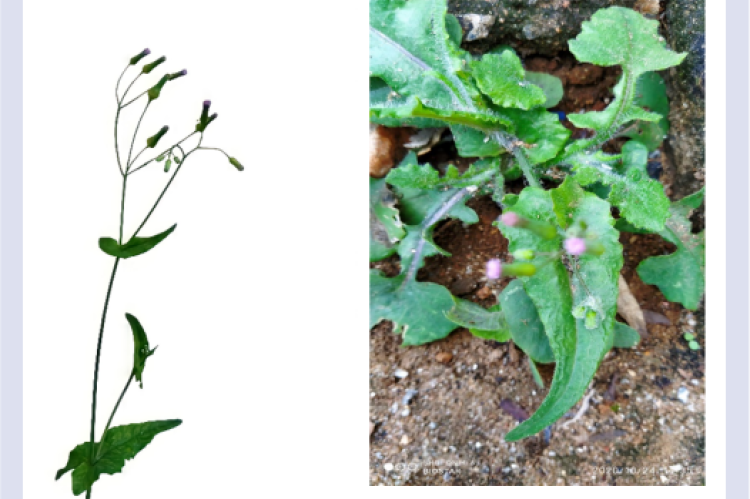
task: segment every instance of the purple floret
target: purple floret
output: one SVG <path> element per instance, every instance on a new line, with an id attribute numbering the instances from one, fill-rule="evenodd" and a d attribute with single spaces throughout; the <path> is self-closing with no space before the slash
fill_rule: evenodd
<path id="1" fill-rule="evenodd" d="M 500 259 L 490 259 L 486 265 L 486 274 L 488 279 L 499 279 L 502 273 L 502 265 Z"/>
<path id="2" fill-rule="evenodd" d="M 564 242 L 564 247 L 567 252 L 572 255 L 579 255 L 583 254 L 586 250 L 586 244 L 584 239 L 575 237 L 570 237 L 572 238 L 567 238 Z"/>

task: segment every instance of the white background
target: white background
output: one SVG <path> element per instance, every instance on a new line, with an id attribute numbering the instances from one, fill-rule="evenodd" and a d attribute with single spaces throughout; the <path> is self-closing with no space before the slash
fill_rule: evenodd
<path id="1" fill-rule="evenodd" d="M 130 312 L 140 319 L 157 350 L 146 366 L 143 391 L 133 385 L 116 416 L 114 425 L 181 417 L 183 425 L 160 435 L 117 476 L 104 475 L 94 486 L 93 498 L 248 497 L 259 484 L 304 484 L 319 480 L 366 484 L 367 356 L 366 189 L 365 179 L 367 58 L 367 6 L 296 2 L 162 2 L 42 1 L 25 2 L 24 23 L 24 328 L 24 497 L 50 499 L 71 497 L 71 475 L 54 482 L 55 471 L 65 465 L 70 449 L 88 439 L 93 367 L 100 316 L 113 259 L 98 250 L 98 237 L 118 235 L 120 180 L 113 149 L 114 86 L 128 59 L 146 47 L 168 59 L 145 80 L 151 86 L 162 74 L 188 68 L 188 76 L 169 82 L 146 115 L 135 151 L 163 125 L 171 126 L 161 145 L 168 145 L 192 131 L 206 98 L 220 117 L 208 128 L 203 145 L 222 147 L 247 167 L 238 173 L 220 152 L 203 151 L 190 158 L 141 234 L 153 235 L 177 223 L 175 232 L 150 253 L 120 262 L 103 343 L 97 439 L 132 367 L 132 337 L 123 313 Z M 126 234 L 132 234 L 168 178 L 157 164 L 131 176 L 127 197 Z M 127 107 L 122 132 L 130 131 L 142 109 L 141 103 Z M 338 460 L 325 467 L 321 456 Z M 353 473 L 341 474 L 343 460 Z"/>
<path id="2" fill-rule="evenodd" d="M 210 97 L 220 118 L 209 127 L 204 145 L 223 147 L 246 165 L 246 172 L 237 173 L 217 151 L 192 156 L 142 234 L 155 234 L 178 222 L 177 230 L 152 252 L 120 263 L 104 339 L 98 417 L 98 435 L 132 367 L 132 341 L 124 312 L 139 316 L 158 352 L 148 360 L 143 389 L 130 388 L 113 424 L 181 417 L 184 425 L 160 435 L 117 476 L 104 475 L 94 487 L 94 498 L 249 497 L 258 486 L 343 487 L 367 484 L 367 288 L 365 227 L 367 187 L 364 179 L 367 9 L 365 2 L 151 2 L 35 1 L 24 5 L 24 487 L 27 498 L 70 498 L 70 475 L 53 482 L 54 472 L 65 464 L 69 450 L 88 439 L 92 375 L 98 325 L 112 259 L 98 250 L 97 238 L 117 235 L 120 180 L 113 154 L 114 83 L 129 58 L 145 47 L 169 58 L 146 82 L 155 82 L 161 74 L 187 68 L 189 76 L 169 83 L 146 117 L 136 147 L 165 123 L 171 126 L 164 145 L 192 130 L 203 100 Z M 724 428 L 724 216 L 724 2 L 708 2 L 707 199 L 708 236 L 708 345 L 708 487 L 723 498 Z M 168 178 L 157 166 L 133 175 L 128 194 L 126 233 L 132 232 Z M 128 107 L 122 131 L 131 130 L 140 105 Z M 706 490 L 680 490 L 681 497 L 705 495 Z M 576 497 L 600 492 L 576 489 Z"/>

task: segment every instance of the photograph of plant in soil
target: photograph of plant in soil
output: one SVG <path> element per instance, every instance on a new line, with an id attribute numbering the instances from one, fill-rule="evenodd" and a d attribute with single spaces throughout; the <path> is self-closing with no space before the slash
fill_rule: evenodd
<path id="1" fill-rule="evenodd" d="M 680 0 L 661 2 L 587 2 L 547 1 L 535 7 L 503 5 L 483 12 L 474 3 L 439 0 L 370 0 L 370 286 L 371 367 L 370 474 L 372 485 L 701 485 L 704 480 L 704 369 L 702 318 L 704 289 L 703 166 L 691 166 L 703 153 L 679 153 L 681 147 L 702 148 L 702 118 L 684 112 L 679 76 L 686 74 L 701 96 L 703 79 L 692 76 L 703 56 L 702 36 L 685 47 L 673 30 L 681 26 L 669 9 L 685 7 Z M 562 19 L 578 21 L 565 43 L 538 34 Z M 689 118 L 700 120 L 700 139 L 690 133 Z M 691 94 L 691 104 L 703 102 Z"/>
<path id="2" fill-rule="evenodd" d="M 114 124 L 114 142 L 117 165 L 122 179 L 120 205 L 119 234 L 117 238 L 105 237 L 99 239 L 99 248 L 114 259 L 101 317 L 93 378 L 93 389 L 90 420 L 90 440 L 78 445 L 71 451 L 66 465 L 57 472 L 55 479 L 59 480 L 67 471 L 72 471 L 72 493 L 77 496 L 86 491 L 86 498 L 91 498 L 93 485 L 102 475 L 120 473 L 127 460 L 132 459 L 150 443 L 156 435 L 179 426 L 183 422 L 178 419 L 145 422 L 116 426 L 110 426 L 118 408 L 133 380 L 143 388 L 142 378 L 146 362 L 156 351 L 156 347 L 151 348 L 144 327 L 133 314 L 124 313 L 133 335 L 133 368 L 110 414 L 100 438 L 96 440 L 97 397 L 101 350 L 104 329 L 116 274 L 121 261 L 144 254 L 153 249 L 174 232 L 176 224 L 153 236 L 143 237 L 139 235 L 190 156 L 198 150 L 218 151 L 225 155 L 231 165 L 239 171 L 244 169 L 238 160 L 228 155 L 220 148 L 202 146 L 206 128 L 218 117 L 217 112 L 209 115 L 211 102 L 205 100 L 195 128 L 183 138 L 157 153 L 151 153 L 170 129 L 166 125 L 139 145 L 139 152 L 132 156 L 143 117 L 161 95 L 166 85 L 186 75 L 186 70 L 164 74 L 157 83 L 128 100 L 127 96 L 133 86 L 142 76 L 148 75 L 167 60 L 164 56 L 144 65 L 121 94 L 120 85 L 125 73 L 150 54 L 148 48 L 131 58 L 117 81 L 115 91 L 117 106 Z M 175 168 L 148 213 L 131 236 L 125 238 L 123 232 L 125 213 L 126 192 L 129 178 L 139 170 L 161 163 L 166 174 L 174 164 Z M 120 151 L 118 126 L 121 114 L 131 104 L 143 106 L 140 117 L 130 140 L 126 161 Z M 154 157 L 139 163 L 139 159 L 144 152 Z"/>

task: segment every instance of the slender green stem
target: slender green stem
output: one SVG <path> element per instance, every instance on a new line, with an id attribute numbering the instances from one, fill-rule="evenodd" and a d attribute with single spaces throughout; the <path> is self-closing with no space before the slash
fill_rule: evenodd
<path id="1" fill-rule="evenodd" d="M 143 92 L 126 103 L 127 104 L 122 105 L 122 109 L 126 107 L 144 95 L 148 92 L 148 89 Z"/>
<path id="2" fill-rule="evenodd" d="M 122 244 L 124 225 L 124 218 L 125 200 L 127 180 L 127 175 L 123 175 L 122 189 L 121 202 L 120 225 L 119 232 L 119 237 L 118 244 Z"/>
<path id="3" fill-rule="evenodd" d="M 105 436 L 110 426 L 114 416 L 130 385 L 134 377 L 134 373 L 131 372 L 127 382 L 118 399 L 108 420 L 104 430 L 101 437 L 99 446 L 97 450 L 97 457 L 101 450 L 101 446 L 104 441 Z"/>
<path id="4" fill-rule="evenodd" d="M 102 339 L 110 299 L 112 291 L 113 284 L 120 259 L 121 258 L 117 257 L 114 264 L 108 287 L 102 314 L 98 338 L 94 374 L 92 401 L 90 436 L 90 459 L 92 462 L 94 458 L 95 436 L 96 409 L 97 399 L 97 394 L 99 367 L 100 363 Z M 87 490 L 87 497 L 91 497 L 91 490 Z"/>
<path id="5" fill-rule="evenodd" d="M 518 162 L 520 167 L 530 186 L 535 187 L 540 187 L 540 185 L 525 154 L 521 148 L 517 147 L 512 150 L 514 156 Z"/>
<path id="6" fill-rule="evenodd" d="M 182 143 L 191 137 L 198 132 L 194 131 L 184 138 L 178 142 L 174 144 L 155 156 L 155 157 L 133 169 L 132 171 L 129 171 L 129 174 L 132 174 L 148 165 L 161 155 L 165 154 L 175 147 L 178 147 Z"/>
<path id="7" fill-rule="evenodd" d="M 231 158 L 230 157 L 223 149 L 211 147 L 199 147 L 196 149 L 207 150 L 214 150 L 222 152 L 227 158 Z"/>
<path id="8" fill-rule="evenodd" d="M 177 175 L 184 164 L 187 158 L 192 152 L 192 151 L 186 155 L 182 158 L 181 162 L 176 169 L 174 173 L 164 188 L 154 204 L 148 213 L 131 238 L 134 238 L 140 231 L 151 216 L 162 199 Z"/>
<path id="9" fill-rule="evenodd" d="M 132 138 L 127 160 L 125 173 L 128 174 L 131 164 L 131 160 L 133 147 L 143 118 L 149 107 L 150 100 L 146 105 L 139 119 Z"/>

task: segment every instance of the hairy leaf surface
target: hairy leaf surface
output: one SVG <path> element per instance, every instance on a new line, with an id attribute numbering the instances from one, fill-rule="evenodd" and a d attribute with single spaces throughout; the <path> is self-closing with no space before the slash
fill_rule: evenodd
<path id="1" fill-rule="evenodd" d="M 676 246 L 677 250 L 670 255 L 650 257 L 640 263 L 636 270 L 644 283 L 657 285 L 668 300 L 681 303 L 684 307 L 693 310 L 697 309 L 705 289 L 705 236 L 703 232 L 696 234 L 691 233 L 692 224 L 688 218 L 692 210 L 698 208 L 703 201 L 704 189 L 673 203 L 670 209 L 670 216 L 667 220 L 664 229 L 659 233 L 663 238 Z"/>
<path id="2" fill-rule="evenodd" d="M 370 261 L 378 261 L 390 256 L 396 252 L 397 244 L 406 234 L 400 219 L 398 211 L 395 207 L 396 198 L 387 187 L 385 179 L 375 179 L 371 178 L 369 198 L 370 220 L 369 224 L 370 234 Z"/>

